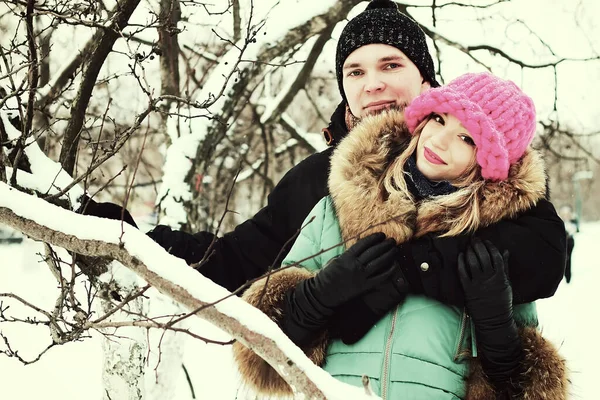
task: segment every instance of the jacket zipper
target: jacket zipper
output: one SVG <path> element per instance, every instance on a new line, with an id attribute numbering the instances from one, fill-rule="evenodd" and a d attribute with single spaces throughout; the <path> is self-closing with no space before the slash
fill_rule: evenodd
<path id="1" fill-rule="evenodd" d="M 386 345 L 384 362 L 383 371 L 382 394 L 382 400 L 386 400 L 387 398 L 388 385 L 389 375 L 389 367 L 391 355 L 391 347 L 393 342 L 393 338 L 397 317 L 398 306 L 394 309 L 394 314 L 392 320 L 390 331 L 387 340 Z"/>
<path id="2" fill-rule="evenodd" d="M 462 348 L 462 344 L 464 339 L 467 323 L 469 318 L 466 312 L 466 310 L 463 310 L 460 333 L 458 342 L 457 343 L 456 349 L 454 357 L 454 361 L 457 362 Z"/>

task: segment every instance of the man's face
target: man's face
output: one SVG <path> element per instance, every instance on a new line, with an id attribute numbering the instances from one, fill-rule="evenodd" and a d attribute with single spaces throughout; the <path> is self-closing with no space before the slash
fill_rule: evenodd
<path id="1" fill-rule="evenodd" d="M 342 69 L 344 90 L 348 104 L 354 116 L 361 118 L 369 114 L 376 113 L 384 109 L 395 107 L 402 109 L 421 93 L 430 87 L 429 82 L 424 82 L 420 72 L 413 62 L 399 49 L 385 44 L 370 44 L 361 47 L 350 54 L 345 61 Z"/>

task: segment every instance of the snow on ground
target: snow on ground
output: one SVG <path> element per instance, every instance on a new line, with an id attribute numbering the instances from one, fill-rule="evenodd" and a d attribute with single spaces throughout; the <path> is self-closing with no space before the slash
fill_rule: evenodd
<path id="1" fill-rule="evenodd" d="M 598 315 L 595 306 L 598 302 L 595 296 L 600 278 L 600 259 L 595 252 L 600 234 L 600 222 L 581 225 L 581 232 L 577 234 L 573 258 L 573 276 L 570 285 L 563 280 L 555 296 L 538 302 L 538 310 L 544 335 L 558 345 L 562 354 L 567 360 L 571 374 L 573 399 L 596 399 L 595 381 L 600 372 L 598 364 L 600 351 L 594 341 L 596 321 L 593 316 Z M 2 399 L 36 400 L 42 398 L 47 399 L 78 400 L 82 399 L 101 400 L 101 352 L 98 336 L 93 337 L 82 342 L 67 344 L 50 350 L 39 362 L 25 367 L 17 361 L 0 354 L 0 375 Z M 40 307 L 50 307 L 56 298 L 46 288 L 57 286 L 45 263 L 40 262 L 41 246 L 26 239 L 22 244 L 0 244 L 0 293 L 15 292 Z M 254 398 L 241 388 L 233 365 L 229 346 L 209 345 L 193 340 L 189 340 L 184 363 L 193 383 L 196 399 L 243 400 Z M 35 351 L 50 343 L 46 328 L 24 328 L 2 322 L 0 329 L 22 353 L 23 358 L 31 358 Z M 225 341 L 229 339 L 227 335 L 201 321 L 194 321 L 194 332 L 202 332 L 207 338 Z M 177 400 L 191 400 L 191 391 L 182 368 L 179 377 Z"/>
<path id="2" fill-rule="evenodd" d="M 598 378 L 600 374 L 600 348 L 596 339 L 599 314 L 598 310 L 600 287 L 600 259 L 597 247 L 600 243 L 600 222 L 582 224 L 580 232 L 575 235 L 575 245 L 572 258 L 572 278 L 569 284 L 563 279 L 555 295 L 551 298 L 538 301 L 538 311 L 541 325 L 544 335 L 560 347 L 560 352 L 567 360 L 572 382 L 572 399 L 598 399 Z"/>

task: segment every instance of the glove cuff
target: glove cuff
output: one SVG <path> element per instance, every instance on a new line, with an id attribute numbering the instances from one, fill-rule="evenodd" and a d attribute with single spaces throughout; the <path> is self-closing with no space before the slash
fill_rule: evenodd
<path id="1" fill-rule="evenodd" d="M 334 315 L 330 320 L 330 324 L 328 330 L 331 338 L 338 338 L 348 345 L 358 342 L 373 326 L 382 316 L 377 314 L 371 310 L 361 298 L 356 298 L 346 303 L 337 309 Z"/>
<path id="2" fill-rule="evenodd" d="M 329 319 L 333 314 L 334 311 L 322 305 L 313 295 L 313 289 L 314 277 L 298 283 L 295 288 L 288 290 L 285 295 L 283 310 L 283 317 L 281 328 L 286 335 L 297 345 L 301 347 L 310 344 L 316 337 L 320 336 L 322 330 L 327 324 Z"/>
<path id="3" fill-rule="evenodd" d="M 483 369 L 490 380 L 497 389 L 503 390 L 511 385 L 512 380 L 521 373 L 521 367 L 525 355 L 522 343 L 513 319 L 509 323 L 490 331 L 486 331 L 484 334 L 476 328 L 476 334 L 478 343 L 478 347 L 481 355 L 481 362 Z"/>

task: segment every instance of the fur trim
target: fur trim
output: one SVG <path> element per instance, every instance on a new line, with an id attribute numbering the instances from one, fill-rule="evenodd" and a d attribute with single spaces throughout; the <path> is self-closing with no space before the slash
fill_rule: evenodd
<path id="1" fill-rule="evenodd" d="M 280 326 L 283 315 L 283 302 L 286 292 L 297 285 L 301 281 L 313 277 L 312 273 L 303 268 L 290 267 L 274 273 L 269 277 L 266 288 L 267 278 L 263 278 L 250 286 L 241 298 L 260 310 Z M 271 366 L 259 356 L 239 342 L 234 342 L 233 347 L 233 354 L 243 380 L 258 393 L 281 396 L 293 395 L 291 388 Z M 320 366 L 324 363 L 328 341 L 326 332 L 309 347 L 302 349 L 305 353 L 316 365 Z"/>
<path id="2" fill-rule="evenodd" d="M 519 330 L 525 354 L 519 385 L 523 392 L 518 398 L 525 400 L 563 400 L 567 398 L 568 390 L 568 381 L 566 363 L 552 343 L 544 339 L 536 328 L 528 327 Z M 496 393 L 489 383 L 481 367 L 479 360 L 475 358 L 471 362 L 470 369 L 471 373 L 467 381 L 468 389 L 466 400 L 496 400 Z"/>
<path id="3" fill-rule="evenodd" d="M 336 208 L 343 237 L 348 248 L 360 238 L 375 232 L 384 232 L 388 237 L 392 237 L 401 243 L 413 236 L 417 208 L 412 200 L 398 193 L 393 193 L 384 199 L 379 188 L 381 178 L 387 169 L 391 156 L 391 150 L 406 147 L 411 137 L 405 126 L 403 114 L 399 112 L 391 112 L 363 118 L 353 131 L 341 141 L 332 156 L 328 185 Z"/>
<path id="4" fill-rule="evenodd" d="M 480 181 L 449 195 L 430 198 L 417 203 L 404 190 L 390 190 L 387 185 L 384 189 L 381 183 L 386 177 L 393 181 L 399 177 L 404 178 L 403 165 L 391 162 L 408 147 L 411 137 L 405 125 L 402 112 L 393 110 L 364 118 L 338 146 L 332 157 L 328 184 L 337 212 L 344 240 L 349 240 L 348 246 L 355 242 L 356 238 L 380 231 L 400 243 L 407 241 L 413 236 L 420 236 L 432 232 L 439 232 L 451 236 L 464 232 L 466 226 L 473 231 L 504 219 L 513 218 L 534 205 L 545 196 L 547 181 L 542 158 L 536 151 L 529 149 L 518 163 L 513 165 L 506 180 L 498 182 Z"/>
<path id="5" fill-rule="evenodd" d="M 473 221 L 470 225 L 471 231 L 493 224 L 502 220 L 514 218 L 520 213 L 532 207 L 545 196 L 547 178 L 545 173 L 543 160 L 538 152 L 528 149 L 522 159 L 510 168 L 508 178 L 503 181 L 494 182 L 490 181 L 480 181 L 449 195 L 437 197 L 421 202 L 418 208 L 417 227 L 417 237 L 432 232 L 446 232 L 452 235 L 460 233 L 465 220 Z"/>

